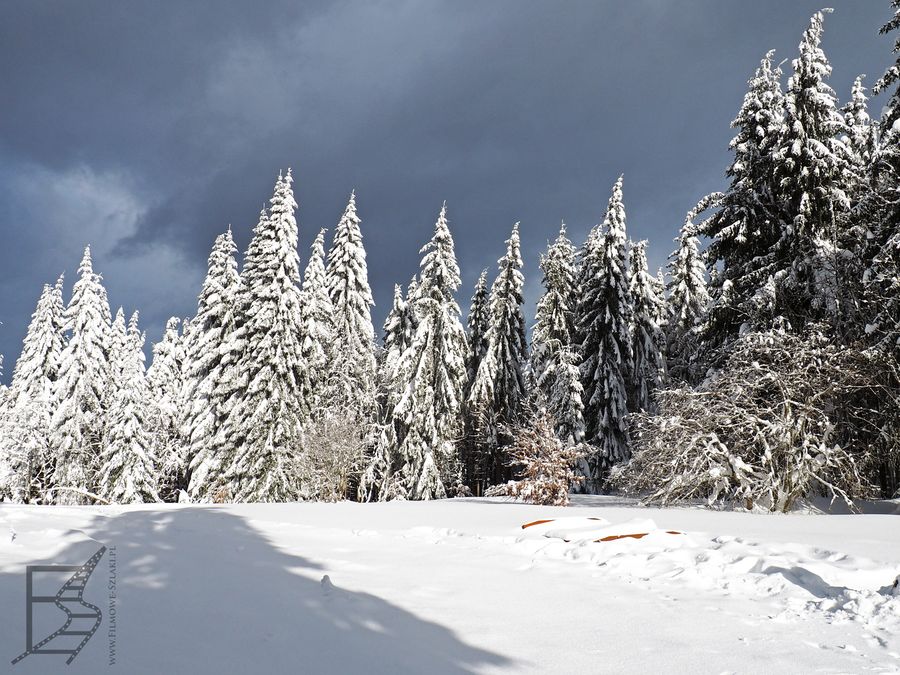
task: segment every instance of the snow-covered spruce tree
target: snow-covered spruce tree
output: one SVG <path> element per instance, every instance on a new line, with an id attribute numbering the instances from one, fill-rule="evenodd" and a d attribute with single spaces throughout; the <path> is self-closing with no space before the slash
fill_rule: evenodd
<path id="1" fill-rule="evenodd" d="M 631 380 L 633 369 L 629 328 L 632 322 L 632 306 L 627 275 L 626 235 L 626 216 L 622 193 L 622 176 L 615 182 L 603 223 L 593 228 L 583 248 L 578 298 L 577 321 L 582 359 L 580 368 L 584 392 L 586 441 L 596 449 L 580 461 L 579 472 L 585 479 L 583 488 L 590 492 L 599 491 L 611 465 L 628 459 L 630 452 L 626 420 L 628 384 Z"/>
<path id="2" fill-rule="evenodd" d="M 898 54 L 897 62 L 879 79 L 874 88 L 875 93 L 883 92 L 893 85 L 898 84 L 884 110 L 880 126 L 883 138 L 872 160 L 871 188 L 863 205 L 861 219 L 871 225 L 870 252 L 866 257 L 865 288 L 867 325 L 865 329 L 870 342 L 894 354 L 895 358 L 900 358 L 900 123 L 900 59 L 900 37 L 894 44 L 894 52 Z M 900 0 L 893 2 L 896 14 L 880 31 L 885 34 L 900 29 Z"/>
<path id="3" fill-rule="evenodd" d="M 64 308 L 62 296 L 62 286 L 63 280 L 61 276 L 54 286 L 45 285 L 26 333 L 21 353 L 14 367 L 11 387 L 17 397 L 38 398 L 49 399 L 52 384 L 57 378 L 61 356 L 65 343 L 63 332 L 64 318 Z"/>
<path id="4" fill-rule="evenodd" d="M 249 372 L 244 360 L 247 334 L 242 328 L 244 318 L 249 312 L 248 305 L 251 299 L 245 281 L 256 274 L 256 269 L 264 258 L 261 248 L 265 241 L 255 235 L 251 240 L 245 253 L 236 291 L 233 298 L 233 327 L 223 334 L 223 341 L 219 348 L 217 374 L 210 397 L 213 406 L 216 410 L 216 428 L 211 440 L 207 445 L 206 455 L 211 458 L 202 487 L 198 484 L 196 489 L 204 492 L 203 500 L 221 503 L 232 501 L 235 493 L 234 486 L 229 483 L 228 472 L 234 463 L 238 443 L 243 432 L 239 426 L 241 422 L 233 412 L 247 394 Z M 253 233 L 264 232 L 269 226 L 269 212 L 262 207 Z"/>
<path id="5" fill-rule="evenodd" d="M 378 385 L 379 423 L 381 427 L 391 424 L 393 410 L 402 391 L 402 383 L 398 382 L 399 370 L 402 356 L 414 339 L 417 323 L 413 298 L 404 296 L 402 286 L 395 285 L 392 306 L 383 326 L 383 346 L 379 353 L 378 362 Z M 409 285 L 412 295 L 417 290 L 415 276 Z"/>
<path id="6" fill-rule="evenodd" d="M 469 351 L 467 359 L 467 377 L 468 381 L 467 390 L 471 388 L 477 374 L 479 366 L 487 350 L 487 334 L 490 323 L 489 294 L 487 283 L 488 270 L 484 268 L 479 277 L 470 303 L 470 307 L 467 319 L 467 327 L 469 346 Z"/>
<path id="7" fill-rule="evenodd" d="M 653 291 L 655 295 L 661 302 L 656 306 L 657 314 L 653 317 L 659 327 L 664 329 L 668 326 L 670 318 L 668 299 L 666 293 L 666 277 L 664 268 L 660 267 L 656 276 L 651 278 L 652 282 Z"/>
<path id="8" fill-rule="evenodd" d="M 849 157 L 852 167 L 851 173 L 860 183 L 864 183 L 874 156 L 877 150 L 878 142 L 877 125 L 872 123 L 868 110 L 867 97 L 862 82 L 865 76 L 860 74 L 855 80 L 852 87 L 850 100 L 841 109 L 844 119 L 846 134 L 843 140 L 849 152 Z M 859 194 L 852 194 L 852 201 L 859 201 Z M 861 186 L 857 186 L 853 192 L 858 193 Z"/>
<path id="9" fill-rule="evenodd" d="M 898 424 L 885 428 L 883 410 L 897 407 L 896 366 L 890 369 L 894 384 L 885 385 L 886 360 L 832 343 L 818 328 L 800 336 L 781 330 L 746 334 L 737 340 L 723 367 L 697 389 L 670 389 L 659 393 L 659 414 L 642 414 L 634 417 L 635 456 L 615 480 L 625 489 L 645 496 L 646 501 L 666 503 L 698 499 L 787 512 L 799 498 L 820 494 L 848 500 L 872 494 L 864 475 L 873 454 L 885 443 L 896 444 Z"/>
<path id="10" fill-rule="evenodd" d="M 414 301 L 404 297 L 402 288 L 398 283 L 395 287 L 392 307 L 387 317 L 383 328 L 384 332 L 382 355 L 380 365 L 380 369 L 387 381 L 391 381 L 397 372 L 402 356 L 414 340 L 417 323 L 415 312 Z"/>
<path id="11" fill-rule="evenodd" d="M 467 401 L 469 412 L 476 421 L 476 435 L 480 456 L 476 461 L 482 466 L 475 472 L 492 484 L 503 482 L 509 477 L 502 446 L 509 440 L 502 427 L 517 424 L 527 397 L 524 374 L 527 363 L 527 344 L 525 334 L 525 323 L 522 309 L 524 279 L 521 272 L 522 262 L 520 250 L 519 223 L 515 223 L 507 243 L 506 253 L 498 262 L 499 271 L 491 289 L 489 304 L 489 325 L 487 333 L 487 348 L 481 361 Z"/>
<path id="12" fill-rule="evenodd" d="M 383 326 L 383 345 L 378 356 L 378 416 L 375 434 L 375 449 L 357 488 L 359 501 L 372 501 L 386 496 L 382 489 L 383 478 L 389 473 L 398 444 L 398 432 L 404 431 L 394 427 L 394 410 L 403 393 L 404 384 L 400 379 L 400 368 L 403 355 L 414 339 L 417 321 L 414 308 L 414 300 L 410 297 L 404 298 L 402 287 L 398 283 L 394 289 L 392 306 Z M 410 296 L 414 295 L 417 286 L 415 275 L 409 284 Z M 394 495 L 397 498 L 405 497 L 405 493 Z"/>
<path id="13" fill-rule="evenodd" d="M 53 387 L 54 408 L 50 436 L 55 465 L 51 481 L 54 501 L 63 504 L 87 503 L 94 492 L 105 423 L 104 397 L 108 389 L 110 372 L 110 340 L 111 326 L 109 306 L 101 275 L 94 273 L 89 246 L 78 269 L 79 277 L 73 288 L 73 295 L 64 313 L 64 325 L 70 336 L 61 354 L 58 375 Z"/>
<path id="14" fill-rule="evenodd" d="M 884 110 L 879 127 L 881 138 L 872 159 L 869 176 L 869 188 L 857 212 L 859 223 L 868 227 L 866 238 L 869 244 L 865 259 L 863 321 L 866 341 L 878 352 L 882 353 L 895 364 L 900 360 L 900 121 L 900 86 L 896 87 Z M 885 451 L 879 455 L 874 472 L 873 480 L 880 484 L 883 497 L 894 496 L 900 489 L 900 452 Z M 900 82 L 900 55 L 897 60 L 878 81 L 873 90 L 879 94 Z M 896 15 L 881 29 L 884 34 L 900 29 L 900 0 L 892 3 Z M 895 411 L 884 417 L 885 427 L 897 418 Z M 900 38 L 894 43 L 894 53 L 900 53 Z"/>
<path id="15" fill-rule="evenodd" d="M 149 431 L 151 442 L 150 456 L 158 462 L 159 484 L 159 495 L 166 502 L 178 501 L 180 492 L 186 488 L 187 457 L 185 443 L 180 433 L 184 354 L 184 344 L 178 328 L 182 321 L 173 316 L 167 321 L 162 340 L 153 345 L 153 358 L 146 374 L 150 399 L 149 414 Z"/>
<path id="16" fill-rule="evenodd" d="M 698 213 L 714 208 L 712 215 L 696 226 L 686 227 L 687 236 L 700 235 L 711 240 L 705 255 L 709 268 L 716 271 L 711 280 L 712 305 L 702 327 L 702 344 L 705 362 L 715 361 L 719 354 L 727 352 L 727 344 L 738 336 L 742 327 L 769 326 L 774 312 L 765 290 L 770 278 L 779 270 L 779 257 L 785 244 L 777 189 L 774 177 L 776 152 L 784 132 L 784 98 L 781 86 L 781 69 L 773 64 L 774 50 L 765 55 L 751 80 L 741 107 L 731 126 L 737 131 L 729 146 L 734 158 L 726 173 L 730 181 L 726 192 L 707 196 L 688 217 L 688 223 Z"/>
<path id="17" fill-rule="evenodd" d="M 853 258 L 852 249 L 856 244 L 845 229 L 850 202 L 845 188 L 854 182 L 848 149 L 840 137 L 846 133 L 845 121 L 837 108 L 835 94 L 826 81 L 832 71 L 821 46 L 824 12 L 816 12 L 800 44 L 800 56 L 793 61 L 793 72 L 786 91 L 784 131 L 776 155 L 775 171 L 780 199 L 786 216 L 783 233 L 786 257 L 774 275 L 775 295 L 775 316 L 782 316 L 794 330 L 801 330 L 807 321 L 828 320 L 836 331 L 841 331 L 847 315 L 855 309 L 852 305 L 856 300 L 846 286 L 846 279 L 857 274 L 860 270 L 844 269 L 843 263 Z"/>
<path id="18" fill-rule="evenodd" d="M 633 244 L 630 253 L 629 293 L 633 303 L 632 324 L 630 332 L 632 341 L 633 369 L 630 389 L 631 395 L 632 410 L 636 412 L 653 410 L 653 393 L 666 383 L 665 347 L 666 343 L 663 327 L 659 323 L 659 318 L 664 314 L 665 298 L 657 295 L 656 279 L 649 274 L 646 253 L 646 239 Z"/>
<path id="19" fill-rule="evenodd" d="M 110 370 L 109 387 L 107 395 L 110 402 L 114 399 L 117 391 L 123 384 L 123 376 L 122 372 L 127 361 L 128 339 L 124 310 L 120 305 L 111 324 L 110 339 Z"/>
<path id="20" fill-rule="evenodd" d="M 197 313 L 184 337 L 185 342 L 181 402 L 180 431 L 188 464 L 188 493 L 192 501 L 207 502 L 213 499 L 210 489 L 213 478 L 221 478 L 224 470 L 215 440 L 224 416 L 216 390 L 224 371 L 224 360 L 235 323 L 236 300 L 240 287 L 236 258 L 236 249 L 230 228 L 216 238 L 208 260 L 208 271 L 198 298 Z"/>
<path id="21" fill-rule="evenodd" d="M 359 410 L 368 419 L 374 412 L 376 382 L 375 371 L 375 336 L 370 309 L 374 304 L 368 280 L 366 257 L 360 226 L 361 221 L 357 214 L 355 192 L 353 192 L 335 231 L 334 238 L 328 254 L 326 281 L 333 309 L 335 367 L 344 373 L 335 382 L 343 382 L 343 396 L 348 409 Z"/>
<path id="22" fill-rule="evenodd" d="M 476 475 L 478 467 L 478 414 L 468 403 L 471 390 L 481 362 L 487 350 L 487 336 L 489 325 L 489 293 L 487 283 L 488 270 L 484 269 L 477 280 L 467 319 L 467 332 L 469 348 L 466 361 L 467 377 L 464 395 L 464 435 L 461 445 L 461 457 L 465 482 L 470 488 L 480 476 Z"/>
<path id="23" fill-rule="evenodd" d="M 332 366 L 333 310 L 326 282 L 324 251 L 324 239 L 326 230 L 322 228 L 314 240 L 308 264 L 305 270 L 300 300 L 302 346 L 301 394 L 303 402 L 303 414 L 305 418 L 316 415 L 321 408 L 323 391 L 329 376 L 329 370 Z"/>
<path id="24" fill-rule="evenodd" d="M 233 460 L 228 463 L 225 477 L 234 500 L 244 502 L 265 502 L 288 501 L 298 498 L 297 464 L 301 446 L 303 401 L 301 386 L 303 364 L 300 301 L 300 276 L 297 246 L 297 224 L 294 213 L 297 206 L 292 191 L 292 177 L 290 169 L 285 176 L 279 175 L 270 204 L 268 217 L 260 219 L 245 258 L 246 262 L 241 279 L 240 317 L 235 340 L 241 347 L 241 356 L 234 366 L 242 371 L 235 379 L 245 388 L 231 405 L 224 430 L 234 451 Z"/>
<path id="25" fill-rule="evenodd" d="M 157 489 L 157 474 L 156 463 L 152 455 L 152 439 L 149 432 L 148 403 L 151 398 L 145 371 L 143 347 L 144 337 L 137 328 L 137 312 L 132 317 L 124 342 L 118 349 L 117 377 L 119 381 L 107 411 L 107 432 L 101 456 L 101 467 L 98 478 L 98 494 L 111 503 L 144 503 L 160 501 Z"/>
<path id="26" fill-rule="evenodd" d="M 690 213 L 681 235 L 677 240 L 678 248 L 670 255 L 669 270 L 669 324 L 666 332 L 668 373 L 676 380 L 692 383 L 702 376 L 702 368 L 698 363 L 698 326 L 705 316 L 710 303 L 706 282 L 706 269 L 699 252 L 699 240 L 689 234 Z M 731 292 L 730 288 L 719 289 L 724 292 L 718 297 L 728 302 L 727 293 Z"/>
<path id="27" fill-rule="evenodd" d="M 511 431 L 513 442 L 508 448 L 509 460 L 517 479 L 491 487 L 487 492 L 487 496 L 510 496 L 529 503 L 544 505 L 563 506 L 568 505 L 570 488 L 583 481 L 583 477 L 577 476 L 573 467 L 581 457 L 580 447 L 568 445 L 561 441 L 555 428 L 556 423 L 552 415 L 543 408 L 530 416 L 526 424 Z"/>
<path id="28" fill-rule="evenodd" d="M 881 127 L 885 132 L 893 127 L 900 116 L 900 36 L 898 36 L 893 47 L 893 52 L 898 55 L 895 64 L 888 68 L 873 88 L 874 94 L 879 94 L 894 85 L 898 85 L 887 104 L 881 122 Z M 900 30 L 900 0 L 892 0 L 891 5 L 896 13 L 880 30 L 881 35 Z"/>
<path id="29" fill-rule="evenodd" d="M 421 250 L 423 254 L 414 308 L 417 324 L 412 343 L 402 354 L 397 370 L 397 380 L 403 387 L 392 413 L 393 426 L 403 432 L 383 480 L 379 498 L 388 498 L 402 494 L 411 499 L 441 498 L 458 491 L 461 483 L 461 469 L 456 446 L 462 432 L 462 409 L 466 375 L 467 340 L 460 318 L 460 310 L 454 296 L 460 285 L 459 271 L 444 204 L 437 220 L 432 238 Z"/>
<path id="30" fill-rule="evenodd" d="M 574 247 L 566 235 L 565 225 L 562 224 L 557 238 L 542 257 L 540 267 L 543 273 L 544 292 L 537 305 L 535 326 L 532 333 L 531 367 L 537 389 L 553 420 L 558 438 L 567 446 L 575 446 L 584 440 L 582 388 L 580 378 L 579 359 L 574 322 L 575 290 L 577 272 Z"/>
<path id="31" fill-rule="evenodd" d="M 64 347 L 63 326 L 62 281 L 61 277 L 55 286 L 45 285 L 24 339 L 22 351 L 14 369 L 11 387 L 6 393 L 6 406 L 0 438 L 0 453 L 5 454 L 10 472 L 8 490 L 12 500 L 27 503 L 45 501 L 45 491 L 49 488 L 54 466 L 54 458 L 51 452 L 50 432 L 53 407 L 53 389 L 58 373 L 62 351 Z"/>

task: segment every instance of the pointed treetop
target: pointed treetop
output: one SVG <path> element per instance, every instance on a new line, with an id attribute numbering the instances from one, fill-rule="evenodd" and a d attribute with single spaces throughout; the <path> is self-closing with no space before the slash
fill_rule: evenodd
<path id="1" fill-rule="evenodd" d="M 626 216 L 623 199 L 623 175 L 620 175 L 613 187 L 603 225 L 609 235 L 618 240 L 624 245 L 625 236 Z"/>
<path id="2" fill-rule="evenodd" d="M 88 274 L 93 273 L 91 251 L 89 245 L 85 247 L 83 257 L 79 266 L 78 270 L 79 274 Z"/>

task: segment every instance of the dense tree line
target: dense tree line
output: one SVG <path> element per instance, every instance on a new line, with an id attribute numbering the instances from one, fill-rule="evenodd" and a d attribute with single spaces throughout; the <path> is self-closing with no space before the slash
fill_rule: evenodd
<path id="1" fill-rule="evenodd" d="M 292 173 L 280 174 L 240 265 L 230 229 L 215 238 L 194 318 L 170 319 L 146 369 L 138 315 L 113 314 L 87 248 L 67 304 L 62 279 L 43 288 L 8 388 L 0 389 L 0 497 L 32 503 L 433 499 L 489 491 L 563 502 L 569 489 L 597 492 L 616 485 L 664 501 L 699 497 L 784 507 L 815 490 L 848 498 L 895 491 L 900 483 L 899 359 L 900 350 L 900 60 L 874 85 L 877 91 L 895 88 L 880 119 L 871 119 L 861 77 L 842 108 L 827 81 L 831 70 L 821 46 L 824 12 L 813 15 L 786 83 L 770 51 L 753 75 L 736 119 L 727 190 L 707 196 L 688 213 L 666 272 L 649 273 L 645 242 L 628 239 L 623 177 L 612 188 L 605 214 L 579 248 L 570 241 L 564 224 L 541 258 L 542 290 L 528 341 L 519 224 L 514 224 L 492 283 L 487 269 L 479 277 L 465 322 L 457 298 L 462 283 L 446 203 L 441 208 L 415 278 L 396 289 L 381 341 L 375 339 L 365 247 L 355 193 L 351 194 L 326 255 L 324 229 L 317 235 L 302 273 Z M 893 0 L 896 15 L 883 32 L 900 28 L 900 0 Z"/>

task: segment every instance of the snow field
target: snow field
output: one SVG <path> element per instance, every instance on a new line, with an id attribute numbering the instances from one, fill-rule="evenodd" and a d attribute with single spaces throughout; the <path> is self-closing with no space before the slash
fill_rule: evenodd
<path id="1" fill-rule="evenodd" d="M 24 564 L 39 562 L 84 562 L 101 542 L 116 547 L 118 562 L 118 669 L 131 673 L 463 672 L 745 673 L 900 672 L 900 598 L 890 595 L 890 585 L 900 572 L 900 519 L 895 515 L 767 515 L 687 509 L 644 509 L 620 498 L 576 497 L 574 508 L 539 507 L 482 499 L 424 502 L 240 505 L 221 507 L 42 507 L 2 506 L 0 518 L 0 603 L 6 608 L 24 607 Z M 66 672 L 106 673 L 105 623 Z M 7 610 L 0 642 L 0 655 L 13 657 L 23 650 L 24 611 Z M 32 655 L 14 667 L 0 663 L 0 672 L 45 673 L 55 657 Z M 84 595 L 105 608 L 105 564 L 102 560 Z M 596 539 L 646 533 L 642 538 Z M 553 520 L 523 529 L 521 525 L 544 519 Z"/>

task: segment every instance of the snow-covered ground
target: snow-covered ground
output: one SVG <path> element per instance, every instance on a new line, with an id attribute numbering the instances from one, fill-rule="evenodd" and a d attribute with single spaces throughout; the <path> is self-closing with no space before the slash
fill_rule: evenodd
<path id="1" fill-rule="evenodd" d="M 878 502 L 868 515 L 762 515 L 683 508 L 658 510 L 613 497 L 580 497 L 571 508 L 547 508 L 490 500 L 447 500 L 427 503 L 242 505 L 223 507 L 44 507 L 0 506 L 0 672 L 25 673 L 231 674 L 254 673 L 672 672 L 695 673 L 900 672 L 900 600 L 889 587 L 900 572 L 900 502 Z M 103 624 L 68 668 L 61 656 L 32 654 L 14 666 L 9 662 L 25 648 L 25 564 L 82 564 L 102 545 L 109 547 L 84 590 L 84 600 L 104 609 Z M 115 555 L 115 666 L 108 666 L 110 556 Z M 59 625 L 35 628 L 35 642 Z M 555 519 L 523 529 L 523 523 Z"/>

